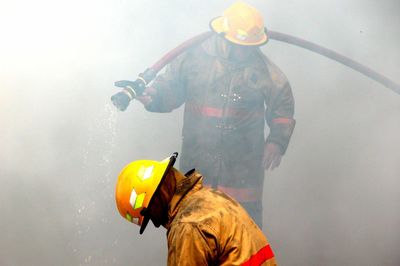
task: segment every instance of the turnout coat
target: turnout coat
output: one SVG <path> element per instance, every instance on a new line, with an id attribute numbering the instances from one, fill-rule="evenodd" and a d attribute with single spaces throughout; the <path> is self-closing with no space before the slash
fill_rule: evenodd
<path id="1" fill-rule="evenodd" d="M 226 266 L 239 265 L 248 266 L 252 265 L 277 266 L 273 252 L 262 232 L 237 201 L 220 191 L 202 187 L 202 174 L 191 170 L 181 182 L 177 184 L 177 188 L 169 204 L 167 229 L 168 249 L 168 265 L 173 266 L 195 266 L 217 265 Z"/>
<path id="2" fill-rule="evenodd" d="M 278 144 L 283 154 L 286 150 L 295 125 L 294 114 L 294 101 L 290 85 L 282 72 L 257 48 L 245 62 L 233 62 L 228 59 L 229 49 L 223 44 L 224 40 L 219 35 L 214 35 L 201 44 L 190 49 L 175 59 L 167 68 L 165 73 L 158 76 L 151 86 L 156 90 L 153 100 L 145 106 L 147 110 L 154 112 L 170 112 L 184 104 L 184 117 L 182 135 L 182 149 L 180 163 L 180 168 L 184 171 L 195 168 L 202 172 L 206 178 L 204 183 L 223 191 L 232 196 L 240 202 L 254 202 L 261 201 L 264 176 L 264 169 L 262 164 L 265 142 L 272 142 Z M 266 139 L 264 133 L 266 122 L 269 127 L 269 133 Z"/>

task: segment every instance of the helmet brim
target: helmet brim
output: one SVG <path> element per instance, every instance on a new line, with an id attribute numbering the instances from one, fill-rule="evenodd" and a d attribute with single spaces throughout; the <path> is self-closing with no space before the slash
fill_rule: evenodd
<path id="1" fill-rule="evenodd" d="M 148 212 L 148 210 L 152 205 L 154 197 L 158 192 L 167 175 L 168 172 L 174 164 L 178 155 L 178 153 L 176 152 L 172 154 L 172 155 L 169 159 L 168 165 L 165 170 L 159 184 L 156 189 L 146 209 L 142 210 L 143 212 L 143 219 L 142 224 L 141 224 L 139 233 L 142 234 L 147 226 L 147 225 L 150 220 L 150 216 Z"/>

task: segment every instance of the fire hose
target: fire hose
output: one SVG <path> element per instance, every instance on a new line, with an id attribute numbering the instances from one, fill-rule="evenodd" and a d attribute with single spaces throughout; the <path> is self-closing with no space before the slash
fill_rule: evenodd
<path id="1" fill-rule="evenodd" d="M 123 80 L 115 82 L 114 86 L 123 88 L 123 90 L 112 96 L 111 100 L 118 109 L 122 111 L 126 110 L 131 100 L 143 93 L 147 85 L 156 77 L 157 73 L 175 58 L 191 47 L 199 44 L 215 33 L 210 31 L 198 35 L 184 42 L 166 54 L 152 66 L 139 75 L 135 81 Z M 393 81 L 381 74 L 360 63 L 353 60 L 332 50 L 326 48 L 319 45 L 297 37 L 290 35 L 274 31 L 268 31 L 269 38 L 274 40 L 283 42 L 297 46 L 311 51 L 331 59 L 349 67 L 374 80 L 398 94 L 400 94 L 400 86 Z"/>

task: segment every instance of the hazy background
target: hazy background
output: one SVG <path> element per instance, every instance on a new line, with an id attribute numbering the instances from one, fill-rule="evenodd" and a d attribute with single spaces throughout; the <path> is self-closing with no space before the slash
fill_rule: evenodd
<path id="1" fill-rule="evenodd" d="M 89 0 L 85 1 L 16 0 L 9 1 L 0 0 L 0 265 L 166 265 L 166 231 L 149 226 L 144 235 L 140 236 L 137 228 L 120 217 L 114 204 L 114 188 L 117 175 L 124 165 L 136 159 L 161 159 L 180 149 L 181 109 L 169 114 L 148 114 L 137 101 L 125 112 L 118 112 L 109 104 L 109 97 L 118 90 L 112 87 L 115 80 L 131 79 L 185 39 L 208 29 L 209 20 L 219 14 L 234 1 L 169 0 L 165 1 Z M 337 63 L 305 50 L 271 40 L 262 50 L 288 75 L 295 96 L 297 126 L 280 168 L 266 176 L 264 199 L 264 229 L 281 265 L 392 265 L 400 265 L 400 96 L 377 83 Z M 261 10 L 268 28 L 301 37 L 320 44 L 350 57 L 400 82 L 400 2 L 396 0 L 287 0 L 249 1 Z"/>

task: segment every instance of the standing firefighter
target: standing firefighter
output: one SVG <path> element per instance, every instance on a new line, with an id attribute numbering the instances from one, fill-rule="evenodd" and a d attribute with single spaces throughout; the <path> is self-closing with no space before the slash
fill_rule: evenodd
<path id="1" fill-rule="evenodd" d="M 281 157 L 285 152 L 295 124 L 294 116 L 294 101 L 290 85 L 284 75 L 261 51 L 259 47 L 268 41 L 261 14 L 254 8 L 242 2 L 236 2 L 224 12 L 223 16 L 212 19 L 210 25 L 215 34 L 202 43 L 187 50 L 168 65 L 166 73 L 159 75 L 138 99 L 143 103 L 149 112 L 169 112 L 185 104 L 184 115 L 182 153 L 180 168 L 186 171 L 194 167 L 205 175 L 205 184 L 229 194 L 242 204 L 260 227 L 262 226 L 262 194 L 265 169 L 273 169 L 280 164 Z M 268 125 L 271 131 L 266 139 L 264 135 L 265 121 Z"/>
<path id="2" fill-rule="evenodd" d="M 272 251 L 263 233 L 240 205 L 233 199 L 222 192 L 202 186 L 203 176 L 193 169 L 184 175 L 173 167 L 177 155 L 176 153 L 161 162 L 155 161 L 141 160 L 130 163 L 122 171 L 119 176 L 116 188 L 116 204 L 121 215 L 127 220 L 140 226 L 140 233 L 142 233 L 150 219 L 156 227 L 163 226 L 167 229 L 168 249 L 168 265 L 174 266 L 185 265 L 266 265 L 270 266 L 277 265 Z"/>

